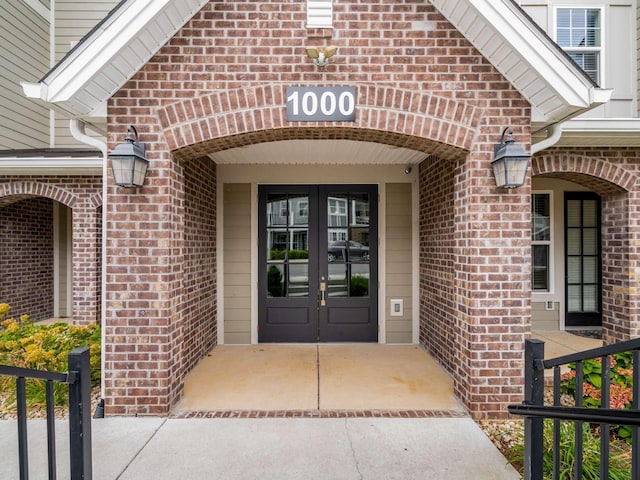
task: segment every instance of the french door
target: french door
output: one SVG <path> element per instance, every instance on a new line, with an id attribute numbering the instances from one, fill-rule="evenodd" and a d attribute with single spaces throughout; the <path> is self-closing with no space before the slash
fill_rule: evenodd
<path id="1" fill-rule="evenodd" d="M 258 286 L 259 292 L 258 337 L 260 342 L 377 342 L 378 327 L 377 316 L 377 212 L 378 202 L 377 185 L 266 185 L 259 187 L 259 263 Z"/>

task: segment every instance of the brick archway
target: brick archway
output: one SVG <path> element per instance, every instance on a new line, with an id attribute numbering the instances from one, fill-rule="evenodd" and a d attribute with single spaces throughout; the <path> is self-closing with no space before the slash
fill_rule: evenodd
<path id="1" fill-rule="evenodd" d="M 54 185 L 38 182 L 17 181 L 0 184 L 0 207 L 5 203 L 9 203 L 23 198 L 36 196 L 48 198 L 56 201 L 70 208 L 74 208 L 78 200 L 77 196 L 67 190 Z"/>
<path id="2" fill-rule="evenodd" d="M 101 269 L 100 261 L 102 216 L 99 210 L 103 201 L 100 180 L 70 177 L 47 178 L 51 183 L 43 181 L 18 179 L 0 184 L 0 207 L 9 206 L 23 200 L 40 198 L 52 200 L 70 209 L 72 217 L 72 232 L 68 240 L 72 242 L 73 321 L 77 324 L 90 324 L 99 320 L 100 307 Z M 53 252 L 53 237 L 51 236 L 46 251 Z M 49 216 L 48 220 L 50 228 L 53 229 L 53 217 Z M 65 182 L 69 189 L 53 182 Z M 52 298 L 49 305 L 53 305 Z M 29 282 L 23 278 L 23 282 Z"/>
<path id="3" fill-rule="evenodd" d="M 599 194 L 601 198 L 602 232 L 601 236 L 602 268 L 602 333 L 605 344 L 629 339 L 638 335 L 640 321 L 636 313 L 640 300 L 632 287 L 636 282 L 640 261 L 632 246 L 640 236 L 640 229 L 632 219 L 632 204 L 636 203 L 638 175 L 608 159 L 550 151 L 549 153 L 535 157 L 532 162 L 532 175 L 557 178 L 570 181 L 587 188 Z"/>
<path id="4" fill-rule="evenodd" d="M 422 92 L 415 92 L 380 86 L 360 86 L 358 90 L 356 122 L 340 122 L 329 124 L 321 122 L 287 122 L 285 118 L 285 85 L 271 84 L 209 94 L 175 103 L 159 109 L 157 114 L 168 145 L 174 156 L 181 160 L 194 159 L 225 149 L 263 142 L 292 139 L 345 139 L 374 142 L 409 148 L 449 159 L 462 159 L 470 152 L 482 114 L 482 109 L 471 104 Z"/>
<path id="5" fill-rule="evenodd" d="M 601 194 L 625 191 L 630 193 L 638 181 L 638 176 L 633 172 L 614 164 L 609 160 L 573 154 L 558 154 L 550 153 L 534 157 L 531 164 L 532 176 L 554 176 L 563 178 L 593 189 Z"/>

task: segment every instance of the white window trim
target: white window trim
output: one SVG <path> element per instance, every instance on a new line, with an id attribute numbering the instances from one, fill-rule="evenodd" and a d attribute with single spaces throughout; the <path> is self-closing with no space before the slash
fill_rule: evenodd
<path id="1" fill-rule="evenodd" d="M 545 194 L 549 195 L 549 214 L 550 236 L 548 241 L 535 241 L 531 240 L 531 245 L 540 244 L 549 244 L 549 269 L 548 273 L 549 277 L 548 282 L 549 287 L 548 291 L 536 290 L 533 289 L 533 283 L 531 286 L 532 295 L 539 296 L 547 296 L 555 294 L 555 252 L 554 243 L 555 239 L 554 216 L 555 209 L 554 198 L 554 194 L 553 190 L 531 190 L 531 196 L 538 194 Z M 533 259 L 531 256 L 531 267 L 533 270 Z"/>
<path id="2" fill-rule="evenodd" d="M 606 33 L 606 25 L 605 18 L 607 13 L 604 5 L 600 4 L 587 5 L 583 4 L 560 4 L 554 6 L 553 10 L 552 27 L 552 37 L 557 44 L 558 39 L 557 36 L 557 27 L 558 9 L 583 9 L 600 10 L 601 14 L 600 19 L 600 47 L 573 47 L 568 49 L 561 46 L 560 48 L 566 52 L 590 52 L 597 51 L 600 53 L 599 72 L 599 86 L 603 88 L 606 86 L 606 71 L 605 67 L 606 63 L 605 53 Z"/>
<path id="3" fill-rule="evenodd" d="M 332 0 L 307 0 L 307 28 L 333 28 L 332 23 L 333 17 Z"/>

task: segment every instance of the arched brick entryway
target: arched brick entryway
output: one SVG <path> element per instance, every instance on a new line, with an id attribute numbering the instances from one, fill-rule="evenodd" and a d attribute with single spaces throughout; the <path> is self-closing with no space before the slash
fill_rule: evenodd
<path id="1" fill-rule="evenodd" d="M 532 161 L 532 176 L 557 178 L 570 181 L 597 193 L 601 197 L 602 235 L 602 318 L 603 338 L 606 344 L 637 337 L 640 332 L 640 319 L 637 313 L 640 300 L 635 287 L 640 269 L 640 257 L 633 247 L 640 237 L 640 229 L 635 221 L 631 206 L 637 202 L 638 194 L 637 187 L 639 178 L 636 171 L 621 163 L 614 163 L 609 159 L 599 156 L 552 151 L 536 156 Z"/>
<path id="2" fill-rule="evenodd" d="M 72 285 L 73 319 L 75 323 L 84 325 L 94 323 L 100 319 L 101 301 L 101 229 L 102 221 L 101 208 L 102 200 L 101 179 L 92 177 L 88 178 L 72 177 L 51 177 L 35 180 L 21 179 L 17 177 L 11 181 L 0 184 L 0 208 L 24 200 L 50 199 L 72 209 Z M 47 209 L 47 218 L 50 218 L 50 202 L 39 207 Z M 31 313 L 27 306 L 26 311 L 18 313 Z"/>

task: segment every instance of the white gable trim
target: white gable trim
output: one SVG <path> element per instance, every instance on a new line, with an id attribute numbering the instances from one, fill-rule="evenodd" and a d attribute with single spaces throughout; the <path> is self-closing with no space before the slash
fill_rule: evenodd
<path id="1" fill-rule="evenodd" d="M 26 96 L 53 103 L 74 116 L 89 117 L 105 113 L 104 104 L 116 92 L 196 13 L 206 4 L 208 0 L 129 0 L 115 10 L 93 30 L 57 65 L 38 83 L 23 83 L 23 89 Z"/>
<path id="2" fill-rule="evenodd" d="M 557 46 L 512 0 L 429 0 L 520 92 L 532 105 L 533 121 L 540 128 L 575 116 L 608 101 L 612 94 L 611 90 L 597 87 Z"/>

